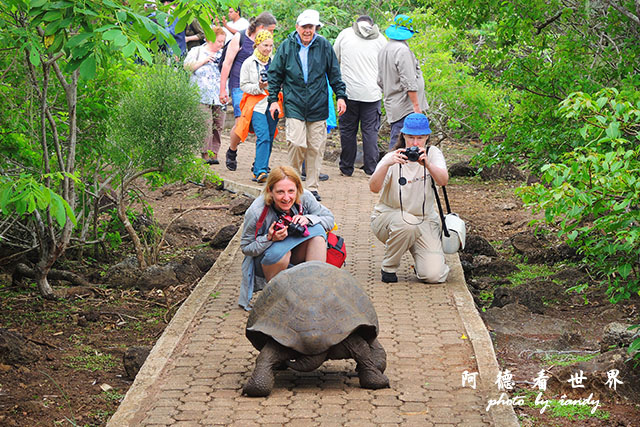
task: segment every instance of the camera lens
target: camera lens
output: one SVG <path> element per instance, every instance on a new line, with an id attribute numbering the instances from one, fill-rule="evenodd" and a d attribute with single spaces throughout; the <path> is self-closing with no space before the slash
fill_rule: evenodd
<path id="1" fill-rule="evenodd" d="M 419 147 L 415 146 L 406 149 L 403 153 L 407 158 L 408 160 L 413 162 L 417 162 L 420 156 L 420 152 Z"/>

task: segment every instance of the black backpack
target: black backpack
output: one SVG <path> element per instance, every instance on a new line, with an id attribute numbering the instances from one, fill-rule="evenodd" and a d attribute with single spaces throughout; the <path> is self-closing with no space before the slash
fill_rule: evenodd
<path id="1" fill-rule="evenodd" d="M 231 40 L 225 44 L 222 50 L 221 55 L 218 60 L 217 66 L 221 72 L 222 70 L 225 59 L 227 51 L 227 49 L 231 41 Z M 239 46 L 242 50 L 242 46 L 246 36 L 246 31 L 241 29 L 240 33 L 240 37 Z"/>

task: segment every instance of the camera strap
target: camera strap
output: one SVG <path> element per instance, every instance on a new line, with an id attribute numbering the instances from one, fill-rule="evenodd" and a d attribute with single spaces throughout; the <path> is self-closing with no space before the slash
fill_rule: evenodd
<path id="1" fill-rule="evenodd" d="M 423 192 L 422 213 L 422 218 L 420 222 L 416 223 L 412 223 L 408 221 L 404 218 L 404 213 L 402 199 L 402 189 L 403 185 L 400 181 L 404 178 L 402 175 L 402 164 L 399 164 L 399 171 L 400 177 L 399 182 L 399 198 L 401 214 L 402 218 L 404 222 L 410 225 L 421 225 L 424 221 L 425 212 L 426 194 L 426 167 L 423 166 Z M 405 180 L 404 180 L 406 185 L 406 178 Z"/>
<path id="2" fill-rule="evenodd" d="M 433 189 L 434 193 L 434 197 L 435 197 L 439 212 L 442 225 L 443 233 L 447 237 L 451 236 L 450 235 L 446 225 L 445 216 L 442 207 L 438 192 L 433 177 L 429 177 L 431 178 L 431 185 Z M 448 214 L 451 213 L 450 207 L 446 191 L 445 186 L 442 186 L 442 188 L 445 199 Z"/>
<path id="3" fill-rule="evenodd" d="M 257 238 L 257 234 L 259 229 L 261 228 L 263 224 L 270 207 L 269 205 L 265 205 L 257 222 L 255 230 L 254 237 Z M 298 209 L 299 210 L 298 214 L 303 215 L 303 207 L 302 203 L 300 203 Z"/>

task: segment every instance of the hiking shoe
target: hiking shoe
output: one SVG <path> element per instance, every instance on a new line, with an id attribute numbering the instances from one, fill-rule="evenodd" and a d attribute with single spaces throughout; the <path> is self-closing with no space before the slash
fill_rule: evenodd
<path id="1" fill-rule="evenodd" d="M 327 181 L 329 178 L 330 177 L 326 174 L 320 173 L 319 176 L 319 181 Z M 304 181 L 306 181 L 306 175 L 304 172 L 301 176 L 301 180 Z"/>
<path id="2" fill-rule="evenodd" d="M 382 282 L 389 283 L 394 283 L 398 282 L 398 278 L 395 272 L 390 273 L 383 270 L 381 270 L 381 278 Z"/>
<path id="3" fill-rule="evenodd" d="M 228 149 L 226 153 L 226 167 L 231 171 L 235 171 L 237 168 L 237 150 L 235 151 Z"/>
<path id="4" fill-rule="evenodd" d="M 268 178 L 268 174 L 266 172 L 262 172 L 257 176 L 256 180 L 258 183 L 262 183 L 266 182 L 267 178 Z"/>
<path id="5" fill-rule="evenodd" d="M 317 191 L 313 190 L 312 192 L 311 190 L 312 195 L 316 198 L 317 201 L 321 201 L 321 197 Z"/>

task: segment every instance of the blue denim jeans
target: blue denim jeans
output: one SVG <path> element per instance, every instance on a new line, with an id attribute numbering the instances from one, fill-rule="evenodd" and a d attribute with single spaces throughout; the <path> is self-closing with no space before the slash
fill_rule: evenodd
<path id="1" fill-rule="evenodd" d="M 263 172 L 268 173 L 270 154 L 271 154 L 274 137 L 277 124 L 277 120 L 273 120 L 267 109 L 267 115 L 253 111 L 251 122 L 256 138 L 256 150 L 254 162 L 253 172 L 256 177 Z"/>
<path id="2" fill-rule="evenodd" d="M 404 125 L 404 124 L 404 123 L 406 116 L 401 119 L 395 122 L 391 123 L 390 137 L 389 144 L 389 149 L 390 151 L 396 148 L 395 146 L 398 140 L 398 138 Z"/>
<path id="3" fill-rule="evenodd" d="M 231 91 L 231 96 L 234 113 L 234 117 L 240 117 L 241 115 L 240 103 L 242 99 L 244 92 L 239 88 L 232 88 Z"/>

